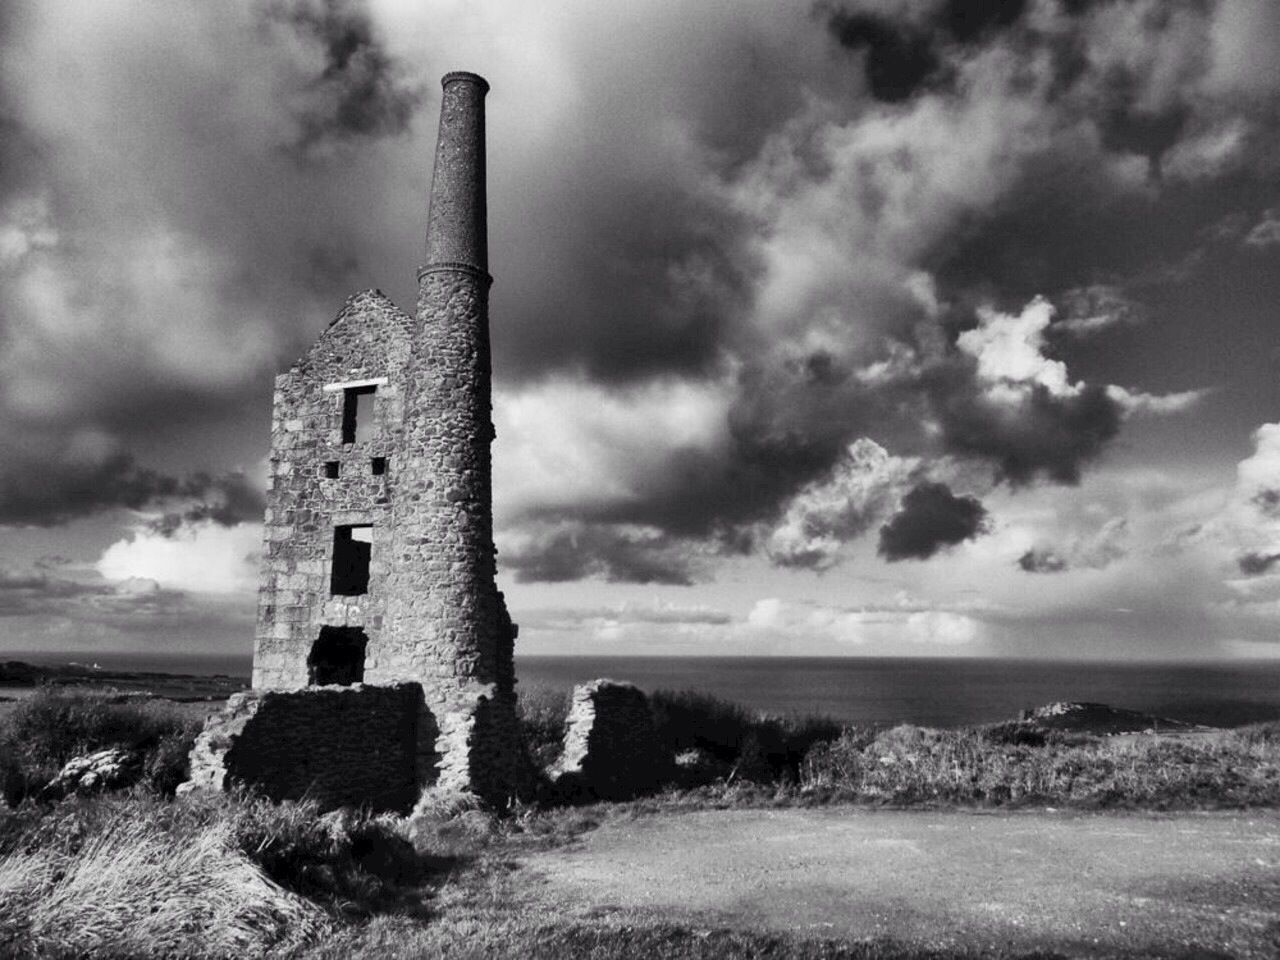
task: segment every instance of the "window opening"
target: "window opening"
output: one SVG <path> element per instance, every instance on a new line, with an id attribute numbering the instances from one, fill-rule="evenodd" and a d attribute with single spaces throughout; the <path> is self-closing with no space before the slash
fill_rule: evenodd
<path id="1" fill-rule="evenodd" d="M 367 594 L 372 541 L 372 525 L 342 525 L 335 528 L 331 581 L 331 591 L 333 595 L 353 596 Z"/>
<path id="2" fill-rule="evenodd" d="M 373 419 L 374 397 L 377 389 L 375 385 L 344 388 L 342 431 L 342 443 L 347 444 L 364 442 L 372 438 L 374 425 Z"/>
<path id="3" fill-rule="evenodd" d="M 375 476 L 380 476 L 386 474 L 387 464 L 387 457 L 374 457 L 371 461 L 371 473 Z"/>
<path id="4" fill-rule="evenodd" d="M 332 684 L 347 685 L 363 682 L 367 637 L 363 631 L 358 628 L 323 626 L 307 658 L 308 683 L 312 685 L 327 685 Z"/>
<path id="5" fill-rule="evenodd" d="M 324 466 L 324 473 L 327 478 L 332 479 L 337 479 L 340 475 L 340 465 L 339 461 L 327 461 Z"/>

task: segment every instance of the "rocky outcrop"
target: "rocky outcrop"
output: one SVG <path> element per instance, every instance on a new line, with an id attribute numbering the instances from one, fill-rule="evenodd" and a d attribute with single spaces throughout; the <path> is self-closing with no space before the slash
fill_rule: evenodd
<path id="1" fill-rule="evenodd" d="M 67 762 L 58 774 L 41 791 L 41 798 L 56 800 L 72 795 L 88 795 L 108 790 L 121 789 L 131 786 L 141 778 L 143 770 L 142 758 L 137 752 L 118 748 L 110 748 L 74 758 Z"/>
<path id="2" fill-rule="evenodd" d="M 1205 731 L 1211 728 L 1173 719 L 1157 717 L 1137 711 L 1097 703 L 1061 701 L 1024 711 L 1018 723 L 1044 731 L 1057 731 L 1103 735 L 1142 732 L 1160 732 L 1167 733 Z"/>
<path id="3" fill-rule="evenodd" d="M 570 707 L 562 755 L 548 774 L 558 790 L 566 798 L 623 799 L 654 790 L 660 785 L 668 771 L 669 764 L 659 746 L 648 701 L 644 693 L 632 684 L 603 679 L 575 686 Z"/>

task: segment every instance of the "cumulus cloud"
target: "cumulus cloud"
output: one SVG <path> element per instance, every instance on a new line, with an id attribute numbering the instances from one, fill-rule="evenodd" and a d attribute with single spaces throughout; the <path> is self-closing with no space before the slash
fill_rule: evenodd
<path id="1" fill-rule="evenodd" d="M 298 91 L 294 108 L 299 129 L 296 145 L 301 155 L 313 154 L 330 141 L 403 134 L 424 95 L 420 84 L 407 80 L 408 71 L 386 48 L 365 0 L 269 0 L 263 8 L 268 26 L 282 27 L 318 47 L 324 61 L 317 75 Z"/>
<path id="2" fill-rule="evenodd" d="M 156 583 L 164 588 L 184 592 L 211 594 L 245 594 L 256 587 L 262 535 L 261 525 L 248 523 L 228 526 L 211 521 L 188 524 L 175 531 L 157 530 L 148 525 L 136 529 L 127 537 L 108 546 L 94 567 L 106 580 L 118 583 L 142 580 Z"/>
<path id="3" fill-rule="evenodd" d="M 129 642 L 162 643 L 166 651 L 208 649 L 208 644 L 235 635 L 246 636 L 252 625 L 253 603 L 242 596 L 197 595 L 163 586 L 152 579 L 132 577 L 110 582 L 95 571 L 55 557 L 24 566 L 10 564 L 0 567 L 0 617 L 7 620 L 11 632 L 21 633 L 26 646 L 52 642 L 59 649 L 101 648 L 114 651 Z"/>
<path id="4" fill-rule="evenodd" d="M 1076 336 L 1089 336 L 1117 325 L 1137 323 L 1143 316 L 1143 307 L 1126 295 L 1121 288 L 1114 284 L 1092 284 L 1086 287 L 1074 288 L 1063 292 L 1059 297 L 1063 310 L 1063 317 L 1049 328 L 1051 333 L 1066 333 Z"/>
<path id="5" fill-rule="evenodd" d="M 1063 545 L 1033 547 L 1022 554 L 1017 561 L 1019 568 L 1028 573 L 1058 573 L 1071 569 L 1103 569 L 1127 554 L 1126 542 L 1129 534 L 1128 521 L 1122 517 L 1111 517 L 1095 533 L 1073 536 Z"/>
<path id="6" fill-rule="evenodd" d="M 1267 209 L 1263 214 L 1261 218 L 1248 232 L 1244 237 L 1243 242 L 1246 246 L 1260 249 L 1269 247 L 1280 243 L 1280 209 Z"/>
<path id="7" fill-rule="evenodd" d="M 979 392 L 970 392 L 954 377 L 937 379 L 933 389 L 946 443 L 956 452 L 993 460 L 999 477 L 1013 484 L 1027 483 L 1039 475 L 1060 483 L 1077 483 L 1083 465 L 1097 457 L 1118 432 L 1124 415 L 1135 412 L 1172 413 L 1186 410 L 1201 398 L 1202 390 L 1156 396 L 1115 386 L 1072 382 L 1065 363 L 1046 354 L 1046 334 L 1055 311 L 1047 299 L 1037 296 L 1019 314 L 1005 314 L 988 307 L 977 309 L 977 326 L 958 335 L 956 344 L 960 352 L 974 359 Z"/>
<path id="8" fill-rule="evenodd" d="M 814 603 L 802 603 L 767 597 L 756 602 L 745 620 L 751 630 L 817 637 L 842 644 L 859 646 L 867 644 L 888 642 L 898 644 L 905 640 L 911 643 L 944 646 L 959 646 L 974 643 L 982 634 L 980 621 L 966 612 L 942 609 L 919 609 L 909 601 L 882 607 L 846 608 Z"/>
<path id="9" fill-rule="evenodd" d="M 171 511 L 150 522 L 151 529 L 165 536 L 171 536 L 186 524 L 197 524 L 206 521 L 228 528 L 243 523 L 257 523 L 261 521 L 265 507 L 265 499 L 261 484 L 238 471 L 212 478 L 208 473 L 198 473 L 185 479 L 176 491 L 179 496 L 191 498 L 197 501 L 178 511 Z"/>
<path id="10" fill-rule="evenodd" d="M 664 534 L 659 530 L 628 525 L 594 525 L 570 523 L 546 526 L 526 526 L 500 540 L 503 570 L 513 571 L 517 582 L 564 582 L 599 577 L 607 581 L 651 584 L 690 585 L 704 576 L 692 545 Z"/>
<path id="11" fill-rule="evenodd" d="M 835 465 L 828 479 L 806 485 L 791 499 L 782 517 L 765 542 L 766 551 L 775 564 L 788 567 L 824 569 L 834 564 L 844 543 L 860 535 L 891 510 L 910 480 L 919 472 L 919 461 L 891 456 L 883 447 L 865 437 L 849 445 L 845 457 Z"/>
<path id="12" fill-rule="evenodd" d="M 0 293 L 6 318 L 0 361 L 0 424 L 23 452 L 0 467 L 13 522 L 56 522 L 118 505 L 135 506 L 153 489 L 169 485 L 148 462 L 171 454 L 194 430 L 218 440 L 192 463 L 219 471 L 227 458 L 257 458 L 266 434 L 260 426 L 247 445 L 232 426 L 268 403 L 270 373 L 321 326 L 369 254 L 386 260 L 387 240 L 362 236 L 356 210 L 378 211 L 392 163 L 380 152 L 407 129 L 414 105 L 369 11 L 360 3 L 332 0 L 177 9 L 130 3 L 90 10 L 58 2 L 30 6 L 15 15 L 3 39 L 4 161 L 0 175 Z M 313 164 L 302 172 L 288 151 L 304 141 Z M 326 163 L 323 144 L 344 146 L 343 164 Z M 87 434 L 102 448 L 92 457 L 75 451 Z"/>
<path id="13" fill-rule="evenodd" d="M 908 559 L 925 560 L 941 550 L 977 536 L 986 531 L 988 519 L 986 510 L 977 498 L 970 496 L 955 496 L 947 484 L 936 482 L 922 482 L 917 484 L 902 498 L 901 507 L 879 531 L 878 553 L 890 562 Z"/>

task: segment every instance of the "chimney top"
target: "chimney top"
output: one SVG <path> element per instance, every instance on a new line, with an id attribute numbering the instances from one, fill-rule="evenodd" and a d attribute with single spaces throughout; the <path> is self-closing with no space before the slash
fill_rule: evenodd
<path id="1" fill-rule="evenodd" d="M 490 87 L 487 81 L 479 75 L 468 71 L 452 71 L 443 76 L 441 82 L 442 87 L 446 86 L 452 82 L 470 82 L 479 85 L 486 94 L 489 91 Z"/>

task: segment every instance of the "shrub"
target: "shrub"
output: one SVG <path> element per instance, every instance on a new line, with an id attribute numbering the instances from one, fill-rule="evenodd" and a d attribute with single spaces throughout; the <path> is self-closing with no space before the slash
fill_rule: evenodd
<path id="1" fill-rule="evenodd" d="M 1157 737 L 1107 738 L 1049 735 L 1040 744 L 986 729 L 938 730 L 901 726 L 872 737 L 849 730 L 836 742 L 815 747 L 806 758 L 801 771 L 802 788 L 811 795 L 831 799 L 909 804 L 957 803 L 983 805 L 1049 803 L 1089 808 L 1104 807 L 1188 808 L 1275 804 L 1280 801 L 1280 749 L 1256 733 L 1251 740 L 1232 736 L 1194 740 L 1165 740 Z"/>
<path id="2" fill-rule="evenodd" d="M 702 751 L 721 763 L 730 765 L 733 777 L 758 782 L 768 782 L 796 777 L 805 754 L 816 744 L 833 740 L 841 734 L 841 727 L 830 719 L 818 717 L 779 718 L 754 714 L 739 705 L 705 694 L 689 691 L 657 691 L 649 698 L 659 742 L 669 757 L 690 750 Z"/>
<path id="3" fill-rule="evenodd" d="M 1280 720 L 1253 724 L 1234 729 L 1231 734 L 1232 739 L 1245 746 L 1258 745 L 1280 745 Z"/>
<path id="4" fill-rule="evenodd" d="M 145 782 L 160 793 L 171 794 L 187 775 L 187 756 L 199 728 L 199 722 L 181 715 L 165 704 L 150 702 L 116 702 L 102 694 L 76 694 L 46 689 L 21 702 L 0 726 L 0 777 L 6 802 L 13 806 L 44 785 L 73 757 L 108 748 L 119 748 L 140 752 L 143 756 Z"/>
<path id="5" fill-rule="evenodd" d="M 527 754 L 538 769 L 544 769 L 552 764 L 559 756 L 562 750 L 570 704 L 569 692 L 551 687 L 534 687 L 521 691 L 517 706 L 517 714 Z"/>
<path id="6" fill-rule="evenodd" d="M 732 763 L 738 758 L 745 737 L 755 725 L 752 715 L 740 705 L 698 692 L 658 690 L 649 697 L 658 739 L 665 752 L 673 755 L 686 750 L 697 749 L 707 752 L 719 760 Z"/>

